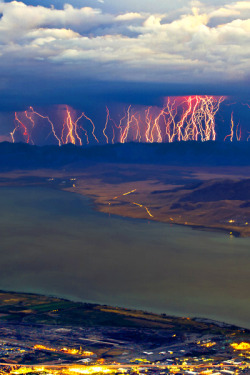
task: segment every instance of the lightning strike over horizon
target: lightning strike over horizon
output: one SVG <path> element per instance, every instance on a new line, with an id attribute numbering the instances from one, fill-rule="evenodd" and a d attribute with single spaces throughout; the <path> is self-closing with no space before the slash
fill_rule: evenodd
<path id="1" fill-rule="evenodd" d="M 53 122 L 49 116 L 40 113 L 31 107 L 27 110 L 22 112 L 16 112 L 14 120 L 15 126 L 10 135 L 12 142 L 21 141 L 32 144 L 56 144 L 60 146 L 69 143 L 80 146 L 92 144 L 109 144 L 133 142 L 142 143 L 171 143 L 177 141 L 215 141 L 217 137 L 217 131 L 216 116 L 220 109 L 221 104 L 228 99 L 224 96 L 197 96 L 167 97 L 162 108 L 154 106 L 145 107 L 128 105 L 123 114 L 117 114 L 111 117 L 110 109 L 106 106 L 106 116 L 102 125 L 97 127 L 92 119 L 83 112 L 78 114 L 74 109 L 68 106 L 58 106 L 52 115 Z M 222 139 L 226 140 L 229 138 L 231 142 L 235 139 L 239 141 L 243 139 L 242 129 L 240 125 L 235 125 L 232 111 L 230 125 L 230 133 Z M 248 103 L 240 103 L 249 108 Z"/>
<path id="2" fill-rule="evenodd" d="M 15 141 L 15 134 L 18 133 L 23 139 L 25 143 L 39 144 L 39 142 L 34 142 L 30 135 L 37 130 L 37 138 L 40 138 L 41 134 L 47 141 L 51 136 L 58 146 L 70 143 L 76 145 L 83 146 L 83 139 L 85 144 L 89 144 L 89 135 L 87 131 L 80 121 L 87 120 L 91 125 L 91 129 L 89 132 L 97 144 L 99 142 L 95 134 L 95 126 L 92 120 L 83 112 L 77 118 L 76 112 L 68 106 L 59 106 L 57 110 L 59 113 L 57 122 L 52 122 L 49 116 L 40 113 L 36 111 L 31 106 L 28 110 L 19 113 L 15 113 L 15 129 L 10 133 L 13 144 Z M 62 120 L 59 118 L 62 117 Z"/>
<path id="3" fill-rule="evenodd" d="M 242 130 L 240 126 L 240 121 L 235 127 L 234 116 L 234 112 L 232 112 L 231 115 L 231 119 L 230 132 L 224 139 L 225 142 L 228 137 L 230 140 L 230 142 L 234 142 L 233 141 L 235 137 L 237 141 L 240 141 L 242 138 Z M 248 138 L 249 138 L 248 136 L 247 140 L 248 142 Z"/>

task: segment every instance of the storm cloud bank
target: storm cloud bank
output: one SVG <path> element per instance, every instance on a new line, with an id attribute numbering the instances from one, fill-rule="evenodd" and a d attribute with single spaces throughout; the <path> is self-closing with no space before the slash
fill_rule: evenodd
<path id="1" fill-rule="evenodd" d="M 152 2 L 146 1 L 145 5 L 140 1 L 133 7 L 133 2 L 120 1 L 120 7 L 111 1 L 90 1 L 56 2 L 57 7 L 50 6 L 48 1 L 20 1 L 0 2 L 0 91 L 2 95 L 2 106 L 13 103 L 15 98 L 17 106 L 28 104 L 29 98 L 46 103 L 63 101 L 72 104 L 80 101 L 79 95 L 83 95 L 82 102 L 89 94 L 92 98 L 97 94 L 114 95 L 122 89 L 135 92 L 135 100 L 142 93 L 155 91 L 157 95 L 171 94 L 171 90 L 176 93 L 190 86 L 189 93 L 206 93 L 205 87 L 213 88 L 214 93 L 224 87 L 227 95 L 232 90 L 246 92 L 249 82 L 250 28 L 250 1 L 226 2 L 216 1 L 200 3 L 199 1 L 177 1 L 179 8 L 161 1 L 152 12 Z"/>

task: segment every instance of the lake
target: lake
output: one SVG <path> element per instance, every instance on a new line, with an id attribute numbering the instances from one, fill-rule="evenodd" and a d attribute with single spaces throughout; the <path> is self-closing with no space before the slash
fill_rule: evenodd
<path id="1" fill-rule="evenodd" d="M 68 298 L 73 300 L 135 308 L 172 315 L 209 318 L 250 328 L 249 312 L 250 308 L 249 284 L 250 274 L 250 238 L 235 238 L 223 233 L 194 230 L 191 228 L 107 215 L 94 210 L 88 198 L 72 193 L 40 187 L 24 188 L 0 188 L 0 203 L 1 210 L 0 221 L 0 289 L 7 290 L 38 293 Z"/>

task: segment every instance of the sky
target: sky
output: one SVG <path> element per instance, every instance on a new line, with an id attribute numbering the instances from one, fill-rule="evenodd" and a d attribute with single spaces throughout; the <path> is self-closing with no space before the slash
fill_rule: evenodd
<path id="1" fill-rule="evenodd" d="M 250 79 L 250 1 L 202 0 L 204 1 L 166 0 L 67 0 L 40 0 L 4 1 L 0 0 L 0 113 L 26 109 L 29 105 L 48 106 L 54 104 L 68 104 L 74 107 L 87 109 L 97 107 L 102 103 L 128 103 L 152 105 L 160 103 L 162 97 L 172 95 L 213 94 L 218 95 L 231 95 L 245 101 L 250 99 L 249 89 Z"/>

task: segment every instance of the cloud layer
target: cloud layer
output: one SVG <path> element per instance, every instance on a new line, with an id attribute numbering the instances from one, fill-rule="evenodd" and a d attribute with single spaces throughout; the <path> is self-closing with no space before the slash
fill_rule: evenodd
<path id="1" fill-rule="evenodd" d="M 39 77 L 48 81 L 72 79 L 82 82 L 86 80 L 118 82 L 144 82 L 182 84 L 232 82 L 243 83 L 249 81 L 250 45 L 250 1 L 230 2 L 226 5 L 219 1 L 216 7 L 215 1 L 202 3 L 198 1 L 184 2 L 181 7 L 155 13 L 146 11 L 143 7 L 121 12 L 103 11 L 101 7 L 104 3 L 92 0 L 93 6 L 79 8 L 70 4 L 63 4 L 61 9 L 45 6 L 46 2 L 41 1 L 41 5 L 32 6 L 19 1 L 0 2 L 0 90 L 9 90 L 16 79 L 23 82 L 30 77 Z"/>

